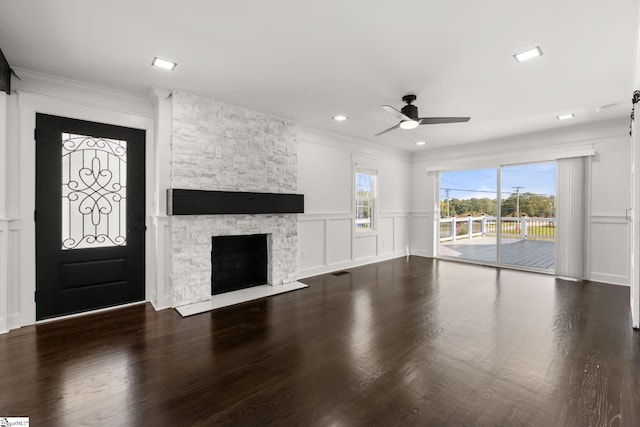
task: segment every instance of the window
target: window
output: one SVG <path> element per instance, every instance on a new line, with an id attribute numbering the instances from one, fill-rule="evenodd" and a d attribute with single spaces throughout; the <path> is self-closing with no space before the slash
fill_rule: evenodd
<path id="1" fill-rule="evenodd" d="M 355 175 L 355 231 L 366 231 L 375 230 L 376 226 L 375 222 L 376 198 L 376 171 L 371 169 L 356 168 Z"/>

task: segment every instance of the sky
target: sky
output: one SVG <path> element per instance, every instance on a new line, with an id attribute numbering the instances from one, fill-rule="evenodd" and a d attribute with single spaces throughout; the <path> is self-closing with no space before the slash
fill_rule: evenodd
<path id="1" fill-rule="evenodd" d="M 497 168 L 480 169 L 448 172 L 440 173 L 440 200 L 447 199 L 446 189 L 449 189 L 449 199 L 486 198 L 495 199 L 497 188 Z M 517 190 L 513 187 L 521 187 L 519 191 L 523 193 L 528 192 L 543 195 L 555 195 L 555 162 L 549 162 L 511 166 L 502 166 L 501 171 L 501 183 L 503 198 L 507 198 Z"/>

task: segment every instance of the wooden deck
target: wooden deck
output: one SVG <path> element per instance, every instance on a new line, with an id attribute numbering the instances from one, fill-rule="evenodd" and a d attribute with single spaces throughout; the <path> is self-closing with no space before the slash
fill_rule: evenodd
<path id="1" fill-rule="evenodd" d="M 503 239 L 501 247 L 501 264 L 506 265 L 520 266 L 555 271 L 555 241 L 508 239 Z M 478 237 L 470 240 L 464 239 L 453 242 L 440 242 L 440 256 L 461 258 L 493 264 L 497 263 L 497 246 L 495 237 Z"/>

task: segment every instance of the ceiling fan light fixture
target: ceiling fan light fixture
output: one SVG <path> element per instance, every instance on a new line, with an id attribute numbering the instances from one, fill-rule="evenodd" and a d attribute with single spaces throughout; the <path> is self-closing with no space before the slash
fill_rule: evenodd
<path id="1" fill-rule="evenodd" d="M 543 54 L 540 47 L 536 45 L 536 47 L 520 53 L 514 54 L 513 56 L 516 61 L 520 63 L 524 62 L 531 59 L 542 55 Z"/>
<path id="2" fill-rule="evenodd" d="M 402 100 L 407 104 L 399 110 L 390 105 L 382 105 L 383 109 L 395 117 L 400 121 L 395 125 L 376 134 L 375 136 L 381 135 L 399 128 L 406 130 L 414 129 L 420 125 L 426 125 L 446 123 L 453 123 L 468 122 L 471 117 L 420 117 L 418 113 L 418 107 L 412 104 L 416 99 L 416 96 L 412 94 L 403 96 Z"/>
<path id="3" fill-rule="evenodd" d="M 419 124 L 419 122 L 414 120 L 403 120 L 405 121 L 401 121 L 399 126 L 402 129 L 408 130 L 416 128 Z"/>

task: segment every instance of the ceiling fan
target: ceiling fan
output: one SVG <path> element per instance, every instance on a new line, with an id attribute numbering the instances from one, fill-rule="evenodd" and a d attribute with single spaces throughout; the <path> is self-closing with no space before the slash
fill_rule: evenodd
<path id="1" fill-rule="evenodd" d="M 400 127 L 402 129 L 413 129 L 420 125 L 431 124 L 451 123 L 468 122 L 471 117 L 418 117 L 418 107 L 411 104 L 418 98 L 414 94 L 411 94 L 403 96 L 402 101 L 407 104 L 400 111 L 389 105 L 382 105 L 383 110 L 384 109 L 400 120 L 398 124 L 374 135 L 378 136 L 385 133 Z"/>

